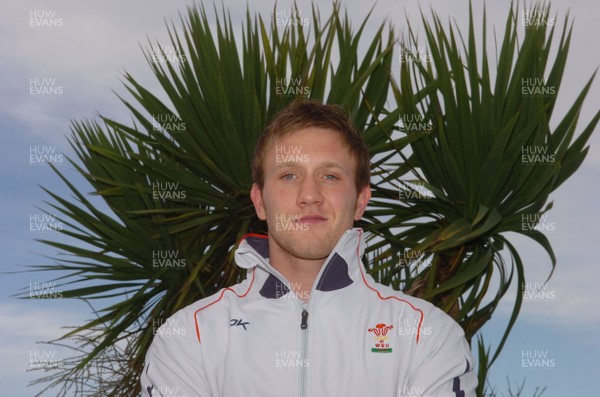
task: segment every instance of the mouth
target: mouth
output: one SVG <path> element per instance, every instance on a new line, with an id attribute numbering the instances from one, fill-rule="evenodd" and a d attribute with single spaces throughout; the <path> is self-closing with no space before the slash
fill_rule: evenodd
<path id="1" fill-rule="evenodd" d="M 305 215 L 301 217 L 297 220 L 297 222 L 304 223 L 317 223 L 328 220 L 327 219 L 327 218 L 323 216 L 314 214 L 316 215 Z"/>

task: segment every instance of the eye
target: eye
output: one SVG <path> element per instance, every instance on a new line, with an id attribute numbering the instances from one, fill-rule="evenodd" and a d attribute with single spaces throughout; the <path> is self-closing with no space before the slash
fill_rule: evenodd
<path id="1" fill-rule="evenodd" d="M 337 176 L 333 174 L 326 174 L 324 177 L 324 179 L 332 181 L 334 180 L 338 180 L 341 179 Z"/>
<path id="2" fill-rule="evenodd" d="M 296 175 L 295 175 L 291 173 L 286 173 L 282 175 L 281 175 L 280 179 L 287 180 L 291 180 L 296 178 Z"/>

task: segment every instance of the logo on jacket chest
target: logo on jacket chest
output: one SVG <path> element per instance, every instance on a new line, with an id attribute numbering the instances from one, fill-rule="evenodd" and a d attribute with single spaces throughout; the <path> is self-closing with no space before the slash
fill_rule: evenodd
<path id="1" fill-rule="evenodd" d="M 247 330 L 246 326 L 250 324 L 250 322 L 244 322 L 241 318 L 239 319 L 231 319 L 230 322 L 230 327 L 236 327 L 240 326 L 244 328 L 243 329 L 247 331 Z"/>
<path id="2" fill-rule="evenodd" d="M 370 352 L 377 353 L 392 353 L 392 348 L 389 342 L 390 335 L 388 335 L 389 331 L 394 328 L 392 325 L 388 325 L 384 323 L 378 323 L 374 328 L 368 328 L 368 333 L 372 334 L 374 341 Z"/>

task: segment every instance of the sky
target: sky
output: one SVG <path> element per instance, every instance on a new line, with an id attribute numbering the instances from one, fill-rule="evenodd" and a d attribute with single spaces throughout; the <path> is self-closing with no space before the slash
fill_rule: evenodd
<path id="1" fill-rule="evenodd" d="M 70 2 L 65 0 L 27 1 L 7 0 L 0 15 L 0 171 L 2 215 L 0 301 L 0 396 L 22 397 L 34 395 L 39 388 L 25 386 L 40 376 L 39 371 L 32 371 L 32 361 L 50 351 L 38 342 L 53 339 L 64 333 L 63 326 L 79 324 L 92 316 L 90 308 L 82 302 L 64 299 L 40 300 L 16 299 L 14 294 L 42 287 L 51 278 L 49 274 L 29 273 L 8 274 L 47 261 L 43 255 L 55 255 L 57 251 L 36 241 L 44 238 L 61 239 L 58 235 L 35 226 L 51 220 L 40 218 L 48 198 L 40 186 L 64 196 L 69 194 L 64 185 L 48 166 L 36 161 L 41 152 L 52 155 L 54 164 L 85 192 L 91 191 L 66 160 L 74 155 L 67 139 L 71 120 L 93 119 L 99 113 L 121 120 L 129 120 L 129 114 L 114 93 L 126 94 L 121 81 L 126 70 L 153 92 L 159 91 L 139 46 L 148 47 L 148 39 L 168 44 L 165 20 L 177 23 L 191 1 L 134 0 L 95 2 Z M 526 299 L 517 323 L 500 357 L 491 369 L 490 386 L 507 396 L 507 378 L 513 385 L 527 379 L 522 397 L 532 396 L 536 387 L 546 387 L 543 397 L 586 396 L 600 395 L 598 375 L 600 308 L 596 300 L 600 271 L 594 249 L 599 237 L 595 220 L 599 219 L 600 137 L 597 132 L 590 139 L 591 148 L 582 168 L 551 196 L 554 206 L 548 215 L 548 236 L 558 259 L 556 271 L 546 287 L 545 298 Z M 567 12 L 574 21 L 573 39 L 564 79 L 558 95 L 556 115 L 562 115 L 600 63 L 599 39 L 600 35 L 600 4 L 592 0 L 554 0 L 551 7 L 561 21 Z M 385 18 L 402 32 L 406 14 L 416 27 L 419 23 L 419 6 L 427 12 L 431 6 L 445 20 L 454 19 L 461 28 L 467 24 L 468 0 L 401 1 L 397 0 L 341 0 L 350 18 L 357 25 L 373 6 L 373 13 L 364 35 L 372 33 Z M 522 237 L 510 235 L 522 254 L 528 281 L 537 285 L 545 280 L 550 269 L 550 259 L 540 247 Z M 515 291 L 510 291 L 490 322 L 482 330 L 486 343 L 496 344 L 512 308 Z M 487 1 L 488 23 L 501 33 L 510 1 Z M 592 87 L 580 118 L 580 126 L 589 121 L 600 103 L 600 87 L 597 81 Z M 249 9 L 268 20 L 274 8 L 274 0 L 259 0 L 250 2 Z M 233 22 L 240 21 L 247 7 L 233 0 L 223 2 L 230 11 Z M 544 358 L 546 366 L 532 368 L 526 363 L 533 358 Z M 309 1 L 297 1 L 299 10 L 308 15 L 311 9 Z M 481 21 L 482 1 L 473 6 L 477 21 Z M 276 9 L 290 10 L 290 1 L 279 1 Z M 323 16 L 330 8 L 330 2 L 323 2 L 321 9 Z M 57 360 L 67 352 L 55 351 Z M 208 10 L 212 10 L 212 2 L 206 2 Z"/>

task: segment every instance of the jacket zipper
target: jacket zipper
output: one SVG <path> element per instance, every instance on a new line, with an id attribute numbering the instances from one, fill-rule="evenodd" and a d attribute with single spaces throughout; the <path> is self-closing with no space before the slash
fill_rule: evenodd
<path id="1" fill-rule="evenodd" d="M 307 363 L 308 337 L 308 317 L 309 313 L 306 309 L 302 309 L 301 318 L 301 322 L 300 326 L 302 334 L 302 361 L 303 365 L 301 367 L 301 388 L 300 393 L 301 397 L 305 397 L 306 387 L 306 377 L 307 365 L 304 365 Z"/>

